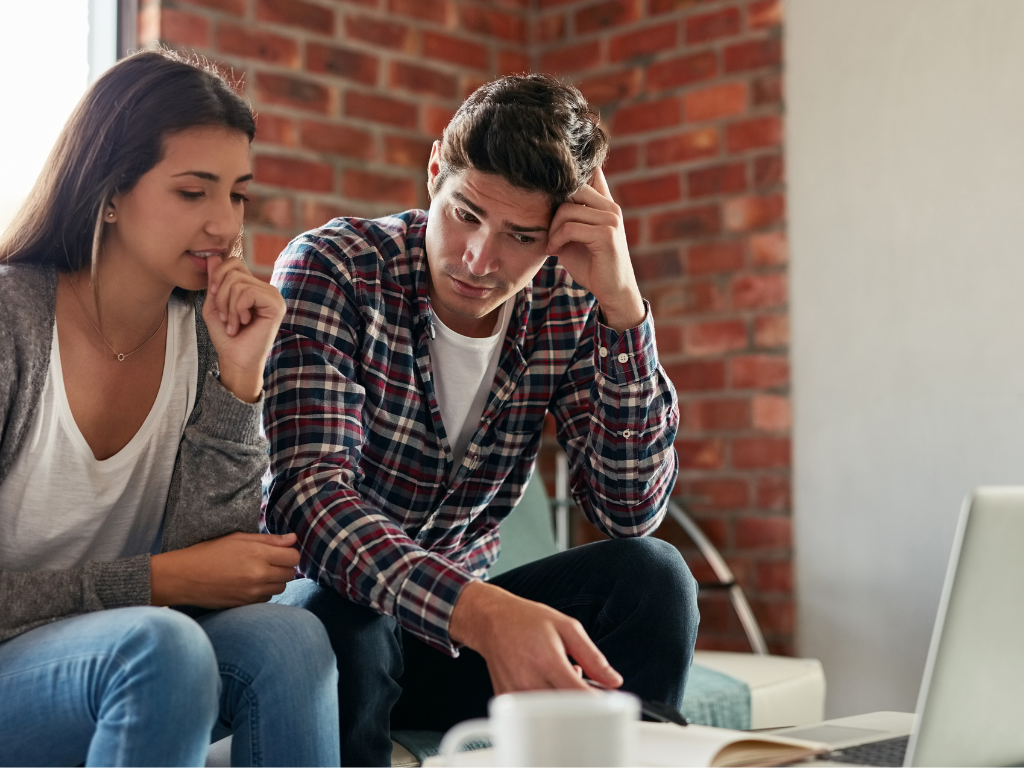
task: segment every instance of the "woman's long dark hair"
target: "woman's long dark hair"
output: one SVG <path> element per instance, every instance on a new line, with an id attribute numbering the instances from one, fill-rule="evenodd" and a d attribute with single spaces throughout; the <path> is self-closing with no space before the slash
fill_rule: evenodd
<path id="1" fill-rule="evenodd" d="M 138 52 L 114 65 L 88 89 L 63 128 L 27 200 L 0 239 L 0 263 L 17 262 L 51 266 L 61 271 L 76 271 L 91 265 L 94 273 L 104 231 L 103 212 L 113 196 L 130 191 L 142 176 L 161 160 L 164 138 L 175 132 L 197 126 L 220 126 L 241 131 L 252 141 L 256 128 L 250 107 L 211 65 L 162 49 Z"/>

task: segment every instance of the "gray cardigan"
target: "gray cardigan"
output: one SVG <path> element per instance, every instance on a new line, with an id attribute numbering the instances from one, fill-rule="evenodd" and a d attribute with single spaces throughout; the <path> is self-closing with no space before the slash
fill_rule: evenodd
<path id="1" fill-rule="evenodd" d="M 196 402 L 179 444 L 164 514 L 162 551 L 179 549 L 236 531 L 257 532 L 262 477 L 268 465 L 266 440 L 260 434 L 261 401 L 251 405 L 235 398 L 219 382 L 216 354 L 201 316 L 203 293 L 195 299 L 199 359 Z M 57 278 L 54 270 L 25 265 L 0 265 L 0 481 L 1 485 L 24 444 L 40 398 L 49 365 L 55 315 Z M 0 571 L 0 642 L 45 623 L 92 611 L 150 603 L 150 556 L 146 554 L 110 562 L 93 562 L 68 570 L 24 572 Z"/>

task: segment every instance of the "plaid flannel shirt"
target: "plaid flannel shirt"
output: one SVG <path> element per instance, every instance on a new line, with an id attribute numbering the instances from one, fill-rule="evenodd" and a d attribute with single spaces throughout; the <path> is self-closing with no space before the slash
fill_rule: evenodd
<path id="1" fill-rule="evenodd" d="M 427 337 L 432 331 L 425 244 L 427 212 L 415 210 L 376 220 L 336 219 L 293 240 L 277 260 L 272 281 L 284 296 L 288 309 L 267 364 L 265 426 L 271 445 L 271 481 L 264 525 L 272 532 L 296 532 L 304 574 L 355 602 L 391 616 L 421 640 L 454 656 L 458 652 L 448 634 L 449 617 L 464 585 L 485 575 L 499 552 L 498 524 L 517 504 L 534 469 L 546 413 L 554 414 L 558 440 L 568 456 L 572 497 L 595 526 L 613 537 L 645 536 L 659 525 L 679 467 L 673 445 L 678 419 L 677 395 L 658 362 L 650 313 L 641 325 L 620 335 L 599 322 L 597 304 L 552 257 L 517 297 L 491 394 L 460 469 L 450 481 L 453 457 L 435 397 Z"/>

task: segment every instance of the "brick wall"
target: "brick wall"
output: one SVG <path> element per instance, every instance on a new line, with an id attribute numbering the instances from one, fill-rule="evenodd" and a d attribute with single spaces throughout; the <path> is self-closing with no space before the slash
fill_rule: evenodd
<path id="1" fill-rule="evenodd" d="M 625 211 L 635 269 L 654 310 L 661 357 L 680 395 L 682 420 L 677 445 L 683 470 L 675 491 L 729 560 L 745 588 L 774 651 L 792 652 L 793 630 L 790 500 L 790 421 L 784 175 L 782 153 L 781 0 L 212 0 L 141 0 L 140 42 L 160 41 L 203 54 L 245 78 L 245 90 L 258 114 L 258 137 L 253 149 L 255 177 L 246 214 L 246 254 L 255 271 L 267 275 L 276 256 L 291 236 L 339 214 L 370 216 L 426 204 L 425 167 L 431 144 L 466 94 L 495 75 L 532 69 L 558 75 L 577 84 L 599 109 L 613 142 L 606 170 L 615 196 Z M 701 648 L 747 649 L 736 620 L 720 595 L 702 596 Z M 666 523 L 658 534 L 680 545 L 699 580 L 711 575 L 673 523 Z M 576 540 L 594 539 L 596 531 L 577 524 Z M 541 466 L 550 469 L 551 453 L 546 451 Z"/>

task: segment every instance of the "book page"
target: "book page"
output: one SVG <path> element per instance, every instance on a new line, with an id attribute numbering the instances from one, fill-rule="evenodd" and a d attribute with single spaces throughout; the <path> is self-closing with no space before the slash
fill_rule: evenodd
<path id="1" fill-rule="evenodd" d="M 673 724 L 640 722 L 638 726 L 638 764 L 646 766 L 691 766 L 695 767 L 718 766 L 775 765 L 796 762 L 827 750 L 827 745 L 749 732 L 693 725 L 684 728 Z"/>

